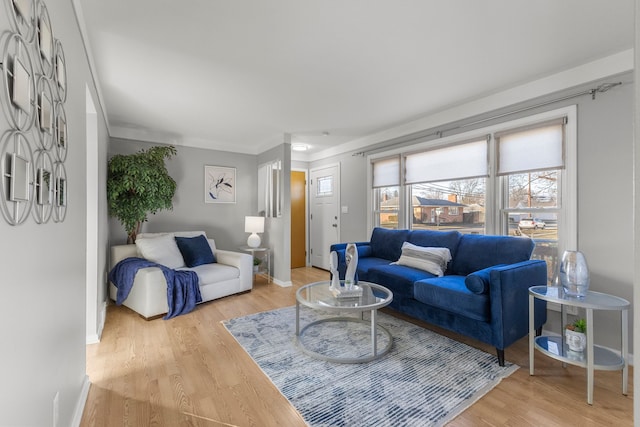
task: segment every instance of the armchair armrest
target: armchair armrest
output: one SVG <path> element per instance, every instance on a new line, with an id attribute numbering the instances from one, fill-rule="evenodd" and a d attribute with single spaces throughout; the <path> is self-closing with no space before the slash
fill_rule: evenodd
<path id="1" fill-rule="evenodd" d="M 117 245 L 111 246 L 110 257 L 110 268 L 113 268 L 117 263 L 126 258 L 133 257 L 139 257 L 137 246 L 134 244 L 128 244 L 124 245 Z"/>
<path id="2" fill-rule="evenodd" d="M 253 281 L 253 259 L 250 254 L 224 250 L 216 249 L 215 255 L 218 263 L 232 266 L 238 268 L 240 272 L 240 277 L 239 275 L 242 290 L 248 290 L 252 289 Z"/>
<path id="3" fill-rule="evenodd" d="M 503 349 L 529 333 L 528 287 L 547 284 L 547 266 L 545 261 L 539 260 L 530 260 L 491 269 L 490 277 L 491 281 L 490 288 L 490 307 L 492 331 L 496 348 Z M 536 330 L 546 322 L 546 302 L 541 300 L 535 300 L 535 307 Z"/>

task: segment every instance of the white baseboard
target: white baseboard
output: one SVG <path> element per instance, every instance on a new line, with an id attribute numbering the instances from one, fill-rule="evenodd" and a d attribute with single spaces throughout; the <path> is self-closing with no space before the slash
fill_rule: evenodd
<path id="1" fill-rule="evenodd" d="M 107 301 L 104 301 L 101 308 L 99 317 L 98 322 L 99 323 L 97 333 L 95 334 L 91 334 L 87 335 L 86 340 L 86 345 L 93 344 L 100 342 L 101 335 L 103 331 L 106 320 Z"/>
<path id="2" fill-rule="evenodd" d="M 76 403 L 71 426 L 74 427 L 80 427 L 81 420 L 86 403 L 89 391 L 91 384 L 88 376 L 86 374 L 85 376 L 81 391 Z"/>
<path id="3" fill-rule="evenodd" d="M 273 283 L 281 287 L 291 287 L 292 285 L 292 281 L 283 282 L 275 278 L 273 278 Z"/>

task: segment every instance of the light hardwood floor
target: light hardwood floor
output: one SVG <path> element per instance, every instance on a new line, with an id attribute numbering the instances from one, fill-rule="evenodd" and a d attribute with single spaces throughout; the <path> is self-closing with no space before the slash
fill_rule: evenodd
<path id="1" fill-rule="evenodd" d="M 305 426 L 303 419 L 224 328 L 220 321 L 227 319 L 295 304 L 295 291 L 304 284 L 329 278 L 327 272 L 311 268 L 292 269 L 293 287 L 283 288 L 259 278 L 252 291 L 199 305 L 194 312 L 167 321 L 160 319 L 146 321 L 125 307 L 109 306 L 101 343 L 87 346 L 87 371 L 92 384 L 80 426 L 203 426 Z M 506 359 L 522 367 L 451 422 L 455 426 L 633 426 L 633 374 L 629 372 L 629 396 L 621 395 L 621 372 L 595 372 L 594 405 L 586 404 L 586 375 L 582 368 L 566 366 L 535 352 L 536 376 L 528 376 L 528 341 L 526 337 L 506 349 Z M 443 334 L 494 354 L 492 347 L 437 328 L 421 324 Z"/>

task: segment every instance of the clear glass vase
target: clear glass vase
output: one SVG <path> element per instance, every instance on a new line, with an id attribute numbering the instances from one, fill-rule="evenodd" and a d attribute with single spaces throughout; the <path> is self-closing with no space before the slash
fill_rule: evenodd
<path id="1" fill-rule="evenodd" d="M 589 274 L 587 262 L 584 254 L 578 251 L 567 250 L 563 254 L 560 266 L 560 278 L 561 284 L 565 293 L 570 296 L 581 297 L 585 296 L 589 288 Z"/>

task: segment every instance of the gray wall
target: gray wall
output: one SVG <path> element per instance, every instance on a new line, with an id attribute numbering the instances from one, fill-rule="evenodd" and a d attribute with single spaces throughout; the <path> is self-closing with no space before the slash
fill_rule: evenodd
<path id="1" fill-rule="evenodd" d="M 68 426 L 79 420 L 76 409 L 81 410 L 88 387 L 85 360 L 86 322 L 85 324 L 87 283 L 85 270 L 87 229 L 86 216 L 86 107 L 85 102 L 87 84 L 97 100 L 71 1 L 45 0 L 50 17 L 54 36 L 62 42 L 66 59 L 68 95 L 65 105 L 68 128 L 68 155 L 65 164 L 68 180 L 68 205 L 65 222 L 38 225 L 31 217 L 22 225 L 10 226 L 0 218 L 2 283 L 4 304 L 0 316 L 0 334 L 3 344 L 0 360 L 4 368 L 0 388 L 0 425 L 53 426 L 53 397 L 59 392 L 59 426 Z M 98 162 L 105 163 L 106 129 L 102 112 L 98 110 Z M 0 19 L 0 33 L 10 28 L 5 7 L 11 2 L 4 2 Z M 105 254 L 106 243 L 101 230 L 98 234 L 99 253 Z M 0 133 L 4 134 L 9 127 L 4 115 L 0 115 Z M 106 223 L 91 225 L 105 231 Z M 98 270 L 104 270 L 104 257 L 98 264 Z M 98 222 L 103 221 L 103 213 L 97 212 Z M 98 286 L 95 282 L 88 286 Z"/>
<path id="2" fill-rule="evenodd" d="M 593 101 L 590 95 L 554 103 L 522 113 L 515 114 L 498 121 L 505 121 L 569 105 L 578 104 L 578 249 L 585 253 L 590 267 L 592 290 L 610 293 L 631 301 L 633 296 L 634 243 L 633 236 L 633 98 L 634 90 L 633 77 L 630 73 L 604 80 L 608 82 L 620 81 L 625 83 L 599 95 Z M 341 166 L 341 205 L 348 205 L 349 214 L 341 214 L 341 238 L 342 242 L 368 240 L 370 233 L 366 226 L 368 213 L 366 202 L 367 187 L 366 170 L 366 157 L 345 154 L 310 162 L 310 169 L 326 164 L 339 162 Z M 596 343 L 616 349 L 620 348 L 620 318 L 611 312 L 595 312 L 594 317 Z M 597 86 L 600 82 L 595 83 L 514 106 L 504 108 L 500 113 L 537 105 Z M 551 312 L 547 328 L 560 333 L 559 313 Z M 372 152 L 381 146 L 391 149 L 385 142 L 369 147 Z M 485 126 L 499 122 L 495 120 L 481 124 Z M 459 123 L 448 124 L 442 123 L 443 129 Z M 630 313 L 629 326 L 632 332 L 632 313 Z M 429 134 L 435 129 L 427 129 L 422 133 Z M 473 129 L 468 126 L 465 131 Z M 484 115 L 490 117 L 493 113 Z"/>
<path id="3" fill-rule="evenodd" d="M 149 216 L 148 221 L 142 226 L 142 232 L 178 231 L 201 230 L 205 231 L 208 237 L 215 239 L 217 248 L 236 251 L 239 246 L 246 245 L 247 235 L 244 231 L 244 216 L 257 214 L 257 156 L 251 155 L 177 146 L 177 155 L 165 162 L 169 173 L 177 184 L 172 210 L 165 210 Z M 213 204 L 204 202 L 204 165 L 236 167 L 236 203 Z M 159 144 L 139 141 L 112 139 L 109 146 L 109 158 L 115 154 L 130 154 Z M 110 218 L 110 244 L 125 244 L 127 238 L 125 230 L 116 218 Z"/>
<path id="4" fill-rule="evenodd" d="M 281 216 L 276 218 L 273 217 L 265 219 L 265 230 L 263 246 L 266 245 L 271 248 L 272 264 L 272 273 L 274 282 L 282 286 L 291 286 L 291 259 L 290 255 L 291 241 L 291 211 L 290 207 L 291 193 L 290 189 L 291 169 L 291 153 L 290 136 L 285 134 L 285 142 L 272 149 L 258 155 L 258 165 L 273 162 L 278 160 L 282 160 L 282 180 L 281 184 L 282 204 L 282 209 Z"/>

